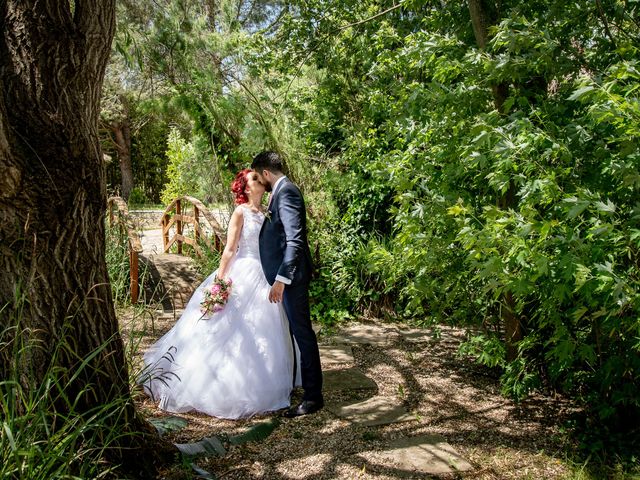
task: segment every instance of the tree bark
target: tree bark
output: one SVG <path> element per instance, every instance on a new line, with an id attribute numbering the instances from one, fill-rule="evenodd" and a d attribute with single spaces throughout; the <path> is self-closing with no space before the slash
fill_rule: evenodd
<path id="1" fill-rule="evenodd" d="M 486 0 L 468 0 L 468 4 L 474 33 L 478 47 L 483 50 L 486 48 L 489 39 L 488 30 L 489 26 L 494 25 L 498 22 L 499 16 L 498 6 L 490 3 Z M 508 86 L 505 82 L 497 84 L 492 84 L 492 90 L 495 106 L 499 113 L 504 113 L 504 103 L 508 96 Z"/>
<path id="2" fill-rule="evenodd" d="M 497 24 L 499 20 L 499 11 L 498 6 L 485 0 L 468 0 L 468 4 L 475 38 L 479 48 L 485 49 L 489 41 L 488 26 Z M 520 320 L 516 314 L 516 303 L 514 297 L 509 291 L 501 296 L 501 317 L 505 332 L 506 360 L 511 361 L 517 357 L 517 344 L 522 338 L 522 330 Z M 491 85 L 495 108 L 499 113 L 504 114 L 504 104 L 508 96 L 509 91 L 507 82 Z M 515 186 L 511 180 L 506 193 L 497 199 L 497 205 L 504 209 L 514 208 L 517 204 L 517 199 L 515 193 Z"/>
<path id="3" fill-rule="evenodd" d="M 205 0 L 204 4 L 204 8 L 205 8 L 208 21 L 211 31 L 216 31 L 217 21 L 216 22 L 219 9 L 218 5 L 216 0 Z"/>
<path id="4" fill-rule="evenodd" d="M 134 180 L 131 159 L 131 130 L 128 116 L 116 121 L 112 122 L 110 128 L 114 138 L 114 142 L 116 146 L 120 166 L 121 178 L 121 197 L 127 202 L 134 185 Z"/>
<path id="5" fill-rule="evenodd" d="M 51 408 L 65 414 L 84 414 L 97 406 L 120 402 L 124 406 L 121 415 L 104 420 L 104 428 L 127 432 L 146 432 L 140 436 L 122 436 L 126 440 L 109 452 L 115 457 L 124 459 L 153 438 L 147 425 L 137 417 L 131 397 L 122 341 L 118 330 L 106 266 L 104 219 L 106 207 L 105 173 L 97 130 L 100 93 L 115 27 L 115 0 L 3 0 L 0 4 L 0 193 L 0 308 L 4 307 L 2 325 L 4 340 L 13 341 L 18 336 L 40 347 L 30 350 L 28 358 L 16 359 L 6 347 L 0 351 L 0 372 L 17 371 L 24 388 L 36 388 L 51 368 L 57 369 L 67 386 L 66 397 L 79 400 L 71 413 L 69 403 L 51 398 Z M 139 458 L 136 468 L 147 469 L 159 458 L 151 452 L 147 459 Z M 94 352 L 98 352 L 84 367 L 80 364 Z"/>

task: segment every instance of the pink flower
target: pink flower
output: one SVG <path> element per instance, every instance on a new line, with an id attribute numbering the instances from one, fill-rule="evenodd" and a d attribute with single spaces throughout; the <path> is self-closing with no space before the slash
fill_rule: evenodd
<path id="1" fill-rule="evenodd" d="M 203 299 L 201 302 L 201 310 L 203 317 L 211 317 L 212 314 L 222 311 L 228 300 L 230 293 L 232 281 L 219 278 L 216 278 L 209 288 L 205 289 Z"/>

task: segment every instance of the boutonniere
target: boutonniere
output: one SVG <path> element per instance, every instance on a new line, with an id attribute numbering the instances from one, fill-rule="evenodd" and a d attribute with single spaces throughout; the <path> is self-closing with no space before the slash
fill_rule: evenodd
<path id="1" fill-rule="evenodd" d="M 267 221 L 271 222 L 271 216 L 272 212 L 270 210 L 266 210 L 264 214 Z"/>

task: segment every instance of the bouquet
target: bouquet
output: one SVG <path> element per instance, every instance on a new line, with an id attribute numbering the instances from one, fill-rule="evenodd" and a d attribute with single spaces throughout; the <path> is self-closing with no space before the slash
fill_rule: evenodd
<path id="1" fill-rule="evenodd" d="M 226 280 L 222 278 L 216 277 L 212 284 L 204 290 L 204 297 L 201 303 L 201 312 L 204 318 L 222 310 L 227 302 L 231 292 L 232 279 Z"/>

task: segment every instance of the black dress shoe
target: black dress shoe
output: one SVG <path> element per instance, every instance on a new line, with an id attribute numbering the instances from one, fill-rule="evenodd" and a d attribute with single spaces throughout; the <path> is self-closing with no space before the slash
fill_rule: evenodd
<path id="1" fill-rule="evenodd" d="M 322 400 L 318 401 L 308 400 L 304 400 L 297 405 L 290 408 L 284 412 L 284 417 L 291 418 L 314 413 L 323 408 L 324 404 Z"/>

